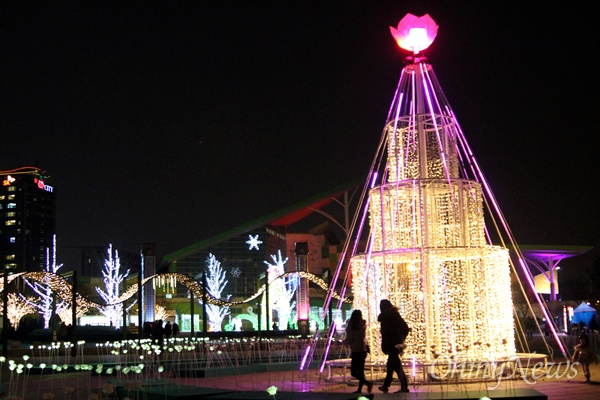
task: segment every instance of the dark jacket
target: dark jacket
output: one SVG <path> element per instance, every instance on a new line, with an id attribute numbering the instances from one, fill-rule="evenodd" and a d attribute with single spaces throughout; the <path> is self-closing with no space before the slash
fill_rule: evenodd
<path id="1" fill-rule="evenodd" d="M 163 328 L 163 332 L 167 338 L 170 337 L 170 336 L 172 332 L 172 326 L 170 322 L 171 321 L 167 321 L 164 327 Z"/>
<path id="2" fill-rule="evenodd" d="M 410 329 L 405 321 L 400 315 L 396 307 L 391 307 L 382 311 L 378 318 L 380 324 L 381 340 L 381 349 L 384 354 L 399 354 L 399 350 L 394 347 L 398 344 L 404 343 L 406 337 L 410 331 Z"/>

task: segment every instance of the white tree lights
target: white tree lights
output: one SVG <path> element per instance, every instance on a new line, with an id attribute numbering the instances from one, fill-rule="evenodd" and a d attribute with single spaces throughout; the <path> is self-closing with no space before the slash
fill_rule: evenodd
<path id="1" fill-rule="evenodd" d="M 369 190 L 369 213 L 370 231 L 367 251 L 351 259 L 352 283 L 354 298 L 353 308 L 362 310 L 368 319 L 370 345 L 375 358 L 381 357 L 377 319 L 379 300 L 387 297 L 398 308 L 413 330 L 407 340 L 408 347 L 404 355 L 426 362 L 445 354 L 467 360 L 495 360 L 515 353 L 508 250 L 488 244 L 485 233 L 482 187 L 478 182 L 461 177 L 459 145 L 464 147 L 462 133 L 430 65 L 422 58 L 415 57 L 403 70 L 384 133 L 384 141 L 387 145 L 387 159 L 380 183 Z"/>
<path id="2" fill-rule="evenodd" d="M 102 272 L 105 290 L 96 286 L 96 290 L 106 303 L 110 303 L 119 299 L 120 293 L 121 285 L 129 273 L 128 269 L 125 274 L 120 274 L 120 260 L 117 249 L 113 254 L 112 244 L 111 246 L 110 244 L 107 251 L 108 257 L 104 262 L 104 269 Z M 123 303 L 117 303 L 99 307 L 100 312 L 109 319 L 110 325 L 116 328 L 120 325 L 120 321 L 123 310 Z"/>
<path id="3" fill-rule="evenodd" d="M 273 319 L 278 322 L 277 326 L 278 330 L 286 330 L 291 319 L 292 311 L 294 304 L 293 299 L 297 285 L 297 277 L 291 277 L 286 281 L 277 278 L 285 273 L 285 264 L 289 258 L 283 259 L 279 250 L 277 256 L 271 255 L 274 264 L 264 261 L 268 266 L 267 273 L 267 278 L 269 286 L 269 308 L 274 311 Z M 263 303 L 266 303 L 266 301 L 263 296 Z M 265 311 L 262 315 L 266 315 Z"/>
<path id="4" fill-rule="evenodd" d="M 221 264 L 211 252 L 208 257 L 207 261 L 206 282 L 206 291 L 216 298 L 220 298 L 223 290 L 228 282 L 226 279 L 226 272 L 221 268 Z M 209 331 L 220 331 L 223 320 L 229 313 L 229 307 L 212 304 L 206 304 L 206 310 L 209 326 Z"/>
<path id="5" fill-rule="evenodd" d="M 52 315 L 55 297 L 47 279 L 46 282 L 42 283 L 36 281 L 32 282 L 24 278 L 25 283 L 36 293 L 40 300 L 34 300 L 30 302 L 24 295 L 19 295 L 37 309 L 42 316 L 44 321 L 44 329 L 48 329 Z M 45 271 L 56 274 L 63 264 L 57 264 L 56 251 L 56 234 L 53 237 L 52 256 L 50 259 L 50 249 L 46 248 L 46 260 Z M 57 299 L 57 303 L 55 306 L 56 312 L 59 316 L 67 309 L 71 309 L 67 301 L 61 299 Z"/>

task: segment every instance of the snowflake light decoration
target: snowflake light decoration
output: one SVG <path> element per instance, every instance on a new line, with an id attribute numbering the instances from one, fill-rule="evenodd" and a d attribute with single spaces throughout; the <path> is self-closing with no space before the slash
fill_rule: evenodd
<path id="1" fill-rule="evenodd" d="M 259 250 L 259 245 L 263 243 L 262 241 L 258 239 L 259 237 L 258 233 L 256 236 L 249 235 L 249 240 L 245 242 L 248 244 L 249 244 L 249 250 L 251 250 L 254 248 L 256 248 L 256 250 Z"/>
<path id="2" fill-rule="evenodd" d="M 231 270 L 230 274 L 236 279 L 240 277 L 242 272 L 240 268 L 239 267 L 235 267 Z"/>

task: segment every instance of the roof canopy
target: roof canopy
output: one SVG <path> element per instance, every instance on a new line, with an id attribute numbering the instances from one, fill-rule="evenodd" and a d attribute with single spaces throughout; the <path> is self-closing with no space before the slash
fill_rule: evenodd
<path id="1" fill-rule="evenodd" d="M 573 310 L 574 313 L 589 312 L 596 313 L 596 309 L 588 305 L 587 303 L 583 302 L 580 305 Z"/>
<path id="2" fill-rule="evenodd" d="M 573 313 L 572 324 L 577 324 L 582 323 L 589 327 L 594 319 L 595 319 L 597 323 L 597 314 L 596 309 L 590 306 L 583 301 L 580 305 L 573 310 L 574 314 Z"/>

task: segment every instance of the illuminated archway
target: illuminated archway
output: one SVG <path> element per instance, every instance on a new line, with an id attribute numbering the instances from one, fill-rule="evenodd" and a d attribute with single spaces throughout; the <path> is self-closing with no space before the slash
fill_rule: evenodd
<path id="1" fill-rule="evenodd" d="M 139 285 L 135 283 L 131 285 L 114 301 L 104 304 L 92 301 L 78 292 L 73 298 L 73 287 L 69 280 L 60 275 L 44 271 L 39 272 L 25 272 L 9 275 L 7 280 L 9 284 L 17 279 L 30 279 L 48 285 L 57 296 L 66 302 L 71 303 L 75 297 L 78 307 L 95 308 L 122 303 L 137 295 L 140 286 L 151 284 L 164 287 L 168 286 L 175 287 L 180 284 L 185 287 L 199 299 L 206 298 L 207 303 L 222 306 L 236 306 L 253 302 L 266 291 L 266 284 L 262 285 L 253 295 L 245 299 L 237 301 L 228 301 L 216 298 L 209 293 L 205 293 L 201 282 L 195 280 L 190 276 L 179 273 L 172 273 L 158 274 L 142 279 Z M 307 272 L 288 272 L 270 280 L 269 286 L 281 279 L 285 279 L 294 275 L 310 280 L 325 291 L 329 291 L 329 285 L 322 278 Z M 341 297 L 339 293 L 332 291 L 333 297 L 346 303 L 351 303 L 350 299 Z M 258 320 L 254 321 L 250 315 L 248 319 L 256 327 Z M 0 279 L 0 294 L 4 289 L 4 283 Z"/>

